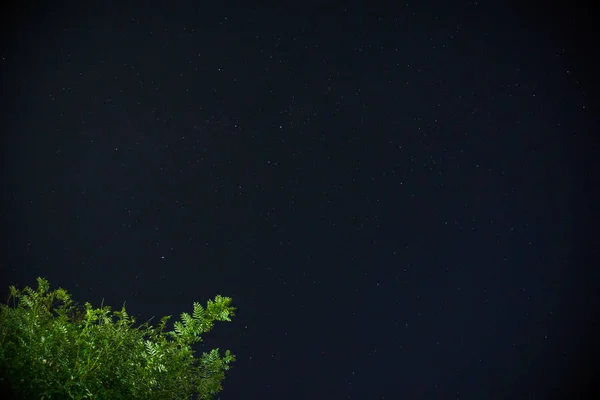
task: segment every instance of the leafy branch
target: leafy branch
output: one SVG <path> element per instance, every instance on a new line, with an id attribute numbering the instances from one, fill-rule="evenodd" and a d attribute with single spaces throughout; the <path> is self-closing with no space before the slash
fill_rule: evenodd
<path id="1" fill-rule="evenodd" d="M 51 291 L 47 280 L 37 277 L 38 289 L 34 290 L 28 287 L 18 291 L 13 285 L 9 287 L 10 295 L 7 305 L 0 305 L 0 382 L 25 398 L 47 399 L 54 398 L 85 399 L 187 399 L 194 395 L 201 399 L 209 399 L 222 390 L 221 383 L 236 357 L 227 350 L 222 358 L 217 348 L 196 358 L 191 345 L 202 341 L 201 335 L 211 330 L 215 321 L 231 321 L 235 311 L 230 298 L 217 295 L 214 300 L 208 300 L 206 308 L 194 302 L 192 314 L 182 313 L 180 321 L 175 321 L 173 331 L 164 331 L 170 316 L 163 317 L 155 328 L 147 322 L 135 328 L 135 319 L 128 314 L 124 304 L 120 311 L 111 312 L 111 308 L 103 305 L 96 310 L 87 301 L 83 308 L 72 301 L 70 295 L 62 288 Z"/>

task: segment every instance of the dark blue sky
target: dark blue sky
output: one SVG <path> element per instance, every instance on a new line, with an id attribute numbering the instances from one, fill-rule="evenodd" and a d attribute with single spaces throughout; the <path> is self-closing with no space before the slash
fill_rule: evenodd
<path id="1" fill-rule="evenodd" d="M 194 300 L 202 303 L 218 294 L 231 297 L 239 312 L 232 323 L 218 324 L 205 338 L 205 348 L 229 349 L 239 358 L 225 380 L 221 399 L 488 399 L 551 398 L 581 381 L 591 350 L 586 334 L 596 295 L 591 290 L 592 276 L 582 269 L 587 244 L 597 243 L 597 234 L 583 236 L 591 204 L 591 144 L 588 134 L 597 125 L 597 109 L 588 85 L 593 80 L 580 52 L 585 43 L 574 39 L 575 21 L 549 17 L 498 2 L 406 3 L 376 7 L 328 5 L 306 10 L 267 6 L 221 9 L 194 1 L 167 5 L 152 1 L 135 6 L 49 5 L 15 13 L 3 32 L 1 71 L 3 114 L 3 225 L 6 249 L 2 255 L 2 294 L 9 284 L 34 285 L 36 275 L 68 290 L 78 300 L 126 307 L 141 320 L 189 311 Z"/>

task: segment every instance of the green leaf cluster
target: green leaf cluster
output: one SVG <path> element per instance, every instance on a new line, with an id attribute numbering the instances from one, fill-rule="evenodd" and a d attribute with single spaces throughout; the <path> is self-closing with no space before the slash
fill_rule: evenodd
<path id="1" fill-rule="evenodd" d="M 198 399 L 210 399 L 222 390 L 221 383 L 236 357 L 227 350 L 222 358 L 217 348 L 196 358 L 191 346 L 202 340 L 200 335 L 211 330 L 215 321 L 231 321 L 235 308 L 230 306 L 231 298 L 218 296 L 204 308 L 198 303 L 194 303 L 192 314 L 182 313 L 180 321 L 174 322 L 174 331 L 163 332 L 170 316 L 164 316 L 154 328 L 147 322 L 136 327 L 135 320 L 127 313 L 124 304 L 120 311 L 111 312 L 111 308 L 103 305 L 96 310 L 87 301 L 83 308 L 72 301 L 70 296 L 62 287 L 51 292 L 47 279 L 37 278 L 38 290 L 27 287 L 20 291 L 11 285 L 8 305 L 0 304 L 0 382 L 24 399 L 188 399 L 195 395 Z"/>

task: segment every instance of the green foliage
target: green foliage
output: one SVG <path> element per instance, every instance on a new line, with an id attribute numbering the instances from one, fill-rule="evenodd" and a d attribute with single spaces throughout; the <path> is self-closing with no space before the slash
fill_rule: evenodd
<path id="1" fill-rule="evenodd" d="M 96 310 L 87 301 L 84 308 L 79 307 L 65 290 L 60 288 L 50 292 L 48 281 L 37 277 L 38 290 L 26 287 L 21 291 L 10 285 L 9 305 L 0 305 L 0 381 L 25 399 L 188 399 L 194 395 L 201 399 L 210 399 L 222 390 L 221 383 L 236 357 L 228 351 L 221 359 L 217 348 L 196 358 L 190 345 L 201 341 L 200 335 L 211 330 L 215 321 L 231 321 L 235 308 L 230 306 L 231 298 L 216 296 L 214 301 L 208 300 L 206 309 L 194 302 L 192 314 L 181 313 L 181 321 L 175 321 L 173 331 L 163 332 L 170 316 L 163 317 L 155 328 L 145 323 L 134 328 L 135 320 L 126 312 L 124 304 L 121 311 L 111 312 L 110 307 L 102 305 Z"/>

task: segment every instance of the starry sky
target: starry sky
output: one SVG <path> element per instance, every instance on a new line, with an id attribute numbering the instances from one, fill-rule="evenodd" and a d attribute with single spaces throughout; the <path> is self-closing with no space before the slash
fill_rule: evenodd
<path id="1" fill-rule="evenodd" d="M 2 221 L 5 249 L 1 256 L 3 298 L 9 284 L 34 286 L 37 275 L 48 279 L 52 287 L 64 286 L 78 301 L 126 307 L 141 320 L 180 313 L 219 294 L 231 297 L 238 312 L 233 322 L 217 324 L 197 350 L 229 349 L 239 358 L 227 375 L 220 399 L 493 399 L 546 398 L 586 379 L 584 364 L 592 357 L 588 337 L 594 295 L 589 271 L 581 268 L 591 236 L 582 237 L 591 206 L 590 127 L 598 126 L 588 85 L 593 80 L 580 53 L 584 45 L 571 30 L 576 22 L 496 2 L 404 2 L 372 7 L 330 2 L 311 9 L 290 8 L 265 2 L 242 7 L 149 1 L 113 6 L 82 2 L 60 5 L 48 2 L 4 14 L 2 37 Z"/>

